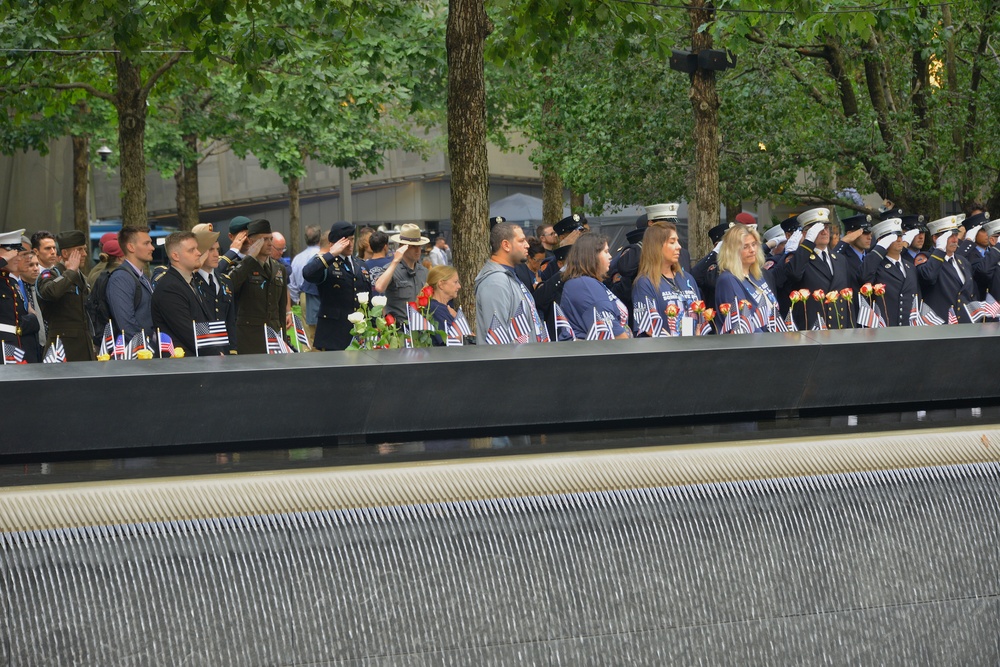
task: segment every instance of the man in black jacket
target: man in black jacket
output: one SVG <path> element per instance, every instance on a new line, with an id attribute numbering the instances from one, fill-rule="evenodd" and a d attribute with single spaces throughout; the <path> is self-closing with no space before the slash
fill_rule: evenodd
<path id="1" fill-rule="evenodd" d="M 195 234 L 184 231 L 174 233 L 168 236 L 165 243 L 165 251 L 171 265 L 158 281 L 153 293 L 151 309 L 154 327 L 170 336 L 176 347 L 182 347 L 187 355 L 195 352 L 194 322 L 204 323 L 213 319 L 205 307 L 202 299 L 192 284 L 192 276 L 201 267 L 202 259 Z M 212 351 L 221 349 L 216 347 Z"/>

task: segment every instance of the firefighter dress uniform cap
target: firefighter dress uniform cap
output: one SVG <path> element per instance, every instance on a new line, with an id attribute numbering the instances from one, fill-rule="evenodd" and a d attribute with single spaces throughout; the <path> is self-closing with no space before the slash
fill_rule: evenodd
<path id="1" fill-rule="evenodd" d="M 554 231 L 559 235 L 565 235 L 577 230 L 581 231 L 585 229 L 584 224 L 586 221 L 584 217 L 579 214 L 573 214 L 562 219 L 554 225 Z"/>
<path id="2" fill-rule="evenodd" d="M 506 218 L 502 216 L 494 216 L 489 218 L 489 224 L 491 231 L 498 223 L 506 222 Z"/>
<path id="3" fill-rule="evenodd" d="M 993 236 L 1000 235 L 1000 219 L 996 220 L 992 220 L 984 224 L 983 228 L 989 236 Z"/>
<path id="4" fill-rule="evenodd" d="M 871 215 L 867 214 L 859 214 L 843 218 L 841 221 L 843 223 L 845 232 L 850 232 L 859 229 L 866 231 L 871 231 L 873 219 Z M 888 218 L 890 219 L 894 219 L 898 220 L 898 218 Z"/>
<path id="5" fill-rule="evenodd" d="M 949 231 L 957 230 L 959 224 L 956 216 L 952 215 L 932 221 L 927 225 L 929 233 L 933 236 Z"/>
<path id="6" fill-rule="evenodd" d="M 968 230 L 978 225 L 984 225 L 990 221 L 990 213 L 984 211 L 967 217 L 964 221 L 964 225 Z"/>
<path id="7" fill-rule="evenodd" d="M 905 214 L 898 216 L 902 221 L 902 227 L 904 231 L 907 231 L 915 229 L 926 232 L 925 219 L 923 215 L 911 214 Z"/>
<path id="8" fill-rule="evenodd" d="M 565 261 L 570 251 L 574 244 L 572 244 L 565 246 L 561 246 L 557 248 L 553 251 L 555 259 L 558 261 Z"/>
<path id="9" fill-rule="evenodd" d="M 660 220 L 673 220 L 677 218 L 679 209 L 679 203 L 662 203 L 653 205 L 646 206 L 646 215 L 649 222 Z"/>
<path id="10" fill-rule="evenodd" d="M 711 241 L 716 244 L 720 242 L 727 230 L 735 225 L 737 223 L 725 222 L 711 228 L 708 233 Z"/>
<path id="11" fill-rule="evenodd" d="M 644 237 L 646 231 L 646 227 L 641 229 L 633 229 L 626 233 L 626 242 L 632 245 L 640 243 Z"/>
<path id="12" fill-rule="evenodd" d="M 802 227 L 805 228 L 814 224 L 821 223 L 826 224 L 830 222 L 830 211 L 826 208 L 813 208 L 802 213 L 797 217 Z"/>
<path id="13" fill-rule="evenodd" d="M 784 232 L 788 234 L 793 233 L 801 228 L 798 216 L 794 215 L 781 221 L 780 225 Z"/>
<path id="14" fill-rule="evenodd" d="M 773 240 L 777 240 L 779 243 L 785 239 L 785 232 L 780 225 L 774 225 L 764 232 L 762 239 L 765 244 Z"/>
<path id="15" fill-rule="evenodd" d="M 648 227 L 649 221 L 648 214 L 644 213 L 637 217 L 635 224 L 635 230 L 644 230 Z"/>
<path id="16" fill-rule="evenodd" d="M 898 235 L 902 235 L 902 222 L 900 218 L 890 218 L 874 224 L 871 229 L 873 237 L 876 241 L 890 234 Z"/>
<path id="17" fill-rule="evenodd" d="M 22 229 L 0 234 L 0 247 L 8 249 L 13 249 L 22 250 L 22 237 L 25 230 Z"/>

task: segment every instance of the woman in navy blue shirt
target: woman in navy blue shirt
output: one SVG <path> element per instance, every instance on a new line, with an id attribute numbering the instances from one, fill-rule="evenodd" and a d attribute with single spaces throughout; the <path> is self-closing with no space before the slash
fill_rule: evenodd
<path id="1" fill-rule="evenodd" d="M 456 269 L 448 265 L 432 266 L 428 273 L 427 283 L 434 291 L 429 302 L 429 311 L 439 328 L 447 334 L 458 312 L 451 305 L 461 287 Z M 445 341 L 439 336 L 434 336 L 432 340 L 434 346 L 445 346 Z"/>
<path id="2" fill-rule="evenodd" d="M 679 318 L 689 314 L 689 310 L 692 303 L 701 299 L 700 292 L 693 277 L 682 270 L 679 262 L 681 247 L 675 225 L 669 222 L 658 221 L 649 225 L 643 237 L 638 273 L 632 289 L 632 298 L 633 308 L 647 300 L 654 304 L 666 327 L 666 308 L 673 303 L 677 308 Z"/>
<path id="3" fill-rule="evenodd" d="M 726 302 L 733 307 L 740 301 L 749 301 L 750 309 L 741 313 L 756 322 L 755 331 L 767 331 L 768 316 L 773 313 L 775 317 L 781 317 L 780 310 L 773 285 L 769 281 L 771 273 L 762 271 L 764 258 L 760 237 L 757 232 L 744 225 L 735 225 L 726 232 L 723 238 L 718 261 L 719 276 L 716 285 L 716 308 Z"/>
<path id="4" fill-rule="evenodd" d="M 628 327 L 628 312 L 626 306 L 601 282 L 606 276 L 610 266 L 611 258 L 606 237 L 585 233 L 572 245 L 563 270 L 563 288 L 560 304 L 572 328 L 577 339 L 586 339 L 595 322 L 595 316 L 600 321 L 606 322 L 613 338 L 630 338 L 631 333 Z"/>

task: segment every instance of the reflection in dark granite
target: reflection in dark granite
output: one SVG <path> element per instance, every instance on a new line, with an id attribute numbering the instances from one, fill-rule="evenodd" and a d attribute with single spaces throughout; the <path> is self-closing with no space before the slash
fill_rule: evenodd
<path id="1" fill-rule="evenodd" d="M 58 461 L 0 466 L 0 487 L 39 484 L 130 479 L 184 475 L 249 472 L 419 461 L 473 457 L 681 445 L 755 439 L 802 438 L 884 431 L 899 429 L 912 430 L 972 425 L 983 426 L 1000 424 L 1000 406 L 978 408 L 813 417 L 789 417 L 755 421 L 722 421 L 714 424 L 682 425 L 648 428 L 602 430 L 521 435 L 502 434 L 491 437 L 346 445 L 275 450 L 251 450 L 239 452 L 214 452 L 209 454 L 163 455 L 153 457 Z"/>
<path id="2" fill-rule="evenodd" d="M 0 535 L 4 664 L 255 665 L 525 665 L 805 664 L 992 665 L 1000 663 L 996 629 L 1000 626 L 1000 465 L 984 464 L 642 490 L 21 534 Z"/>

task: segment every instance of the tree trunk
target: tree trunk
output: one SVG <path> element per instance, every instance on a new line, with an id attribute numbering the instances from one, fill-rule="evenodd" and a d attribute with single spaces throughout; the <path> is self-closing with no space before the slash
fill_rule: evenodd
<path id="1" fill-rule="evenodd" d="M 184 175 L 184 166 L 182 163 L 174 173 L 175 189 L 175 202 L 177 210 L 177 220 L 179 228 L 184 229 L 185 220 L 187 219 L 187 206 L 186 191 Z"/>
<path id="2" fill-rule="evenodd" d="M 182 185 L 184 192 L 184 213 L 182 218 L 179 211 L 180 225 L 183 230 L 190 230 L 200 222 L 200 199 L 198 175 L 198 138 L 196 134 L 185 134 L 183 139 L 192 157 L 190 164 L 182 165 Z"/>
<path id="3" fill-rule="evenodd" d="M 290 257 L 295 255 L 296 251 L 297 242 L 301 235 L 300 183 L 299 177 L 292 177 L 287 180 L 289 201 L 289 226 L 290 224 L 289 236 L 286 240 L 288 254 Z"/>
<path id="4" fill-rule="evenodd" d="M 726 212 L 726 219 L 730 221 L 734 221 L 737 214 L 739 214 L 742 210 L 742 201 L 738 198 L 734 198 L 725 202 Z"/>
<path id="5" fill-rule="evenodd" d="M 720 144 L 718 124 L 719 99 L 717 94 L 714 71 L 698 68 L 691 76 L 690 96 L 694 114 L 695 168 L 695 215 L 690 217 L 688 235 L 692 256 L 703 256 L 711 247 L 708 230 L 719 224 L 720 208 L 719 173 L 719 156 Z M 691 3 L 690 15 L 692 34 L 692 53 L 713 48 L 713 39 L 709 31 L 700 31 L 701 26 L 714 20 L 712 3 L 702 0 L 695 0 Z"/>
<path id="6" fill-rule="evenodd" d="M 144 150 L 144 134 L 146 119 L 146 99 L 142 86 L 140 68 L 120 53 L 115 56 L 117 76 L 117 91 L 115 95 L 115 105 L 118 114 L 122 215 L 123 225 L 143 226 L 147 225 L 146 184 L 146 172 Z"/>
<path id="7" fill-rule="evenodd" d="M 73 156 L 73 210 L 74 228 L 87 234 L 89 230 L 88 194 L 89 170 L 89 139 L 85 136 L 72 136 Z"/>
<path id="8" fill-rule="evenodd" d="M 584 194 L 572 191 L 570 193 L 570 206 L 571 212 L 579 212 L 585 207 L 585 201 Z"/>
<path id="9" fill-rule="evenodd" d="M 550 167 L 542 167 L 543 224 L 554 224 L 561 220 L 564 208 L 563 193 L 563 180 L 557 171 Z"/>
<path id="10" fill-rule="evenodd" d="M 484 43 L 492 28 L 486 13 L 484 0 L 449 0 L 446 40 L 448 67 L 448 146 L 451 169 L 451 217 L 455 265 L 464 288 L 459 294 L 459 301 L 470 324 L 474 326 L 476 320 L 474 278 L 489 257 L 488 227 L 489 207 L 489 178 L 486 143 L 486 117 L 484 63 Z"/>

